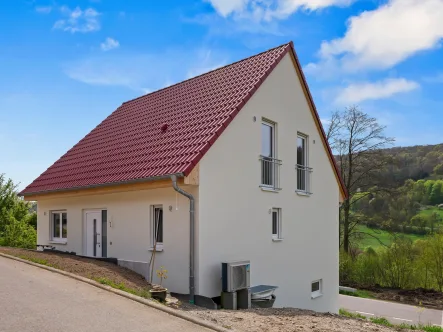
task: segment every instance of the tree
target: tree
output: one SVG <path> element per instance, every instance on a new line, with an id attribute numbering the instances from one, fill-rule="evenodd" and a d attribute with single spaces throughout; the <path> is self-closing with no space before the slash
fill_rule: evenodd
<path id="1" fill-rule="evenodd" d="M 430 229 L 430 233 L 433 234 L 434 234 L 435 229 L 435 225 L 437 225 L 440 223 L 441 219 L 439 215 L 435 212 L 433 212 L 428 218 L 428 225 Z"/>
<path id="2" fill-rule="evenodd" d="M 430 260 L 429 269 L 433 276 L 438 287 L 439 291 L 443 291 L 443 234 L 436 234 L 428 239 L 428 248 L 429 252 L 428 254 L 431 258 Z"/>
<path id="3" fill-rule="evenodd" d="M 439 164 L 435 166 L 433 170 L 434 174 L 439 175 L 443 175 L 443 164 Z"/>
<path id="4" fill-rule="evenodd" d="M 439 180 L 437 180 L 432 187 L 432 188 L 429 199 L 430 203 L 435 205 L 438 204 L 443 203 L 443 181 Z"/>
<path id="5" fill-rule="evenodd" d="M 3 244 L 9 246 L 28 248 L 35 248 L 36 242 L 36 230 L 33 225 L 36 225 L 36 212 L 30 213 L 31 205 L 23 200 L 17 195 L 16 186 L 11 179 L 6 180 L 4 174 L 0 174 L 0 239 Z"/>
<path id="6" fill-rule="evenodd" d="M 388 160 L 387 156 L 381 150 L 395 141 L 384 134 L 385 127 L 379 125 L 376 119 L 361 111 L 357 106 L 347 108 L 341 112 L 334 112 L 331 117 L 327 131 L 327 138 L 331 147 L 336 155 L 337 162 L 346 188 L 349 194 L 349 198 L 344 201 L 340 209 L 340 232 L 344 251 L 349 253 L 350 247 L 350 240 L 353 233 L 356 233 L 356 226 L 365 220 L 351 213 L 351 206 L 359 201 L 352 197 L 358 192 L 364 192 L 369 195 L 384 188 L 384 184 L 380 180 L 379 173 L 385 166 Z"/>
<path id="7" fill-rule="evenodd" d="M 4 245 L 12 247 L 18 247 L 31 249 L 35 249 L 36 245 L 36 230 L 29 223 L 29 215 L 22 220 L 16 220 L 12 214 L 8 215 L 9 221 L 5 228 Z"/>
<path id="8" fill-rule="evenodd" d="M 415 216 L 411 218 L 410 223 L 411 221 L 411 225 L 417 227 L 424 235 L 426 232 L 426 227 L 429 222 L 428 217 L 420 215 L 415 215 Z"/>
<path id="9" fill-rule="evenodd" d="M 430 267 L 432 264 L 432 259 L 429 248 L 429 244 L 427 240 L 420 239 L 414 242 L 414 249 L 416 252 L 418 272 L 419 271 L 422 273 L 418 273 L 418 282 L 420 283 L 420 287 L 427 289 L 429 289 L 431 284 L 432 284 L 430 274 Z"/>
<path id="10" fill-rule="evenodd" d="M 391 245 L 391 247 L 380 252 L 380 261 L 379 272 L 384 285 L 393 288 L 407 288 L 414 284 L 413 279 L 414 275 L 413 271 L 414 267 L 413 263 L 415 259 L 412 240 L 404 237 L 396 237 Z"/>

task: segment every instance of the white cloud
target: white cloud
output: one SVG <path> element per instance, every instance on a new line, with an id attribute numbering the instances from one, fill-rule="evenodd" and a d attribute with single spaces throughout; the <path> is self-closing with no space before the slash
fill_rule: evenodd
<path id="1" fill-rule="evenodd" d="M 443 72 L 440 72 L 433 76 L 423 78 L 423 82 L 424 81 L 428 83 L 443 83 Z"/>
<path id="2" fill-rule="evenodd" d="M 339 92 L 334 102 L 339 105 L 343 105 L 356 104 L 366 100 L 372 100 L 389 98 L 393 95 L 400 93 L 408 92 L 419 88 L 419 84 L 413 81 L 410 81 L 403 78 L 396 79 L 386 79 L 382 81 L 357 83 L 351 84 Z"/>
<path id="3" fill-rule="evenodd" d="M 251 19 L 255 21 L 270 21 L 274 19 L 284 19 L 299 10 L 304 10 L 313 11 L 332 6 L 348 6 L 355 0 L 205 0 L 210 3 L 220 16 L 227 17 L 232 15 L 238 18 L 244 18 Z"/>
<path id="4" fill-rule="evenodd" d="M 218 62 L 214 62 L 214 57 L 211 50 L 200 50 L 197 55 L 198 60 L 199 59 L 198 63 L 197 63 L 190 68 L 187 73 L 187 78 L 191 78 L 224 66 L 226 62 L 222 60 Z"/>
<path id="5" fill-rule="evenodd" d="M 100 30 L 100 23 L 98 19 L 100 13 L 94 9 L 90 8 L 83 10 L 81 8 L 77 7 L 73 10 L 65 6 L 60 8 L 62 14 L 67 18 L 56 21 L 54 25 L 54 29 L 59 29 L 73 33 L 79 32 L 84 33 L 96 31 Z"/>
<path id="6" fill-rule="evenodd" d="M 323 127 L 327 127 L 331 122 L 330 119 L 324 118 L 320 118 L 320 122 L 322 123 Z"/>
<path id="7" fill-rule="evenodd" d="M 334 59 L 339 62 L 339 66 L 348 71 L 355 71 L 363 69 L 384 69 L 392 67 L 418 52 L 431 49 L 438 46 L 443 37 L 443 0 L 390 0 L 373 11 L 366 11 L 349 19 L 346 33 L 343 37 L 323 43 L 320 50 L 321 62 L 316 66 L 325 67 Z"/>
<path id="8" fill-rule="evenodd" d="M 100 56 L 64 64 L 64 73 L 70 78 L 90 85 L 107 86 L 120 86 L 129 88 L 136 91 L 146 93 L 178 82 L 200 73 L 204 69 L 211 69 L 218 66 L 224 62 L 222 57 L 219 52 L 212 52 L 204 49 L 190 50 L 176 49 L 157 54 L 134 54 L 104 53 Z M 180 53 L 180 57 L 176 56 Z M 167 80 L 165 84 L 165 77 Z"/>
<path id="9" fill-rule="evenodd" d="M 108 51 L 119 47 L 120 45 L 120 43 L 116 40 L 112 38 L 108 37 L 104 42 L 100 44 L 100 47 L 102 51 Z"/>
<path id="10" fill-rule="evenodd" d="M 35 9 L 37 13 L 45 14 L 49 14 L 52 10 L 52 6 L 37 6 Z"/>
<path id="11" fill-rule="evenodd" d="M 246 7 L 249 2 L 249 0 L 207 0 L 214 8 L 220 15 L 225 17 L 234 12 L 242 12 Z"/>

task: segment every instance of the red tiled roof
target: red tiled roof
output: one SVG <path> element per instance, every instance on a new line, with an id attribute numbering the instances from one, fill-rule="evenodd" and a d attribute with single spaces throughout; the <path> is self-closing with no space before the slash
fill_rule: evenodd
<path id="1" fill-rule="evenodd" d="M 128 182 L 181 173 L 187 176 L 272 70 L 292 47 L 292 42 L 199 76 L 124 103 L 20 193 L 23 195 Z"/>

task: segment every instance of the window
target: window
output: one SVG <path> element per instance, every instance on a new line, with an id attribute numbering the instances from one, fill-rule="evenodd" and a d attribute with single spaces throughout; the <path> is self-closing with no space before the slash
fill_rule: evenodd
<path id="1" fill-rule="evenodd" d="M 312 169 L 308 167 L 308 148 L 307 144 L 308 140 L 306 136 L 302 134 L 298 134 L 297 141 L 297 163 L 296 167 L 297 173 L 297 191 L 305 193 L 310 194 L 310 177 Z"/>
<path id="2" fill-rule="evenodd" d="M 51 219 L 51 238 L 53 241 L 62 242 L 66 242 L 67 240 L 67 215 L 66 211 L 54 211 L 50 213 Z"/>
<path id="3" fill-rule="evenodd" d="M 156 246 L 156 249 L 162 249 L 163 243 L 163 207 L 161 206 L 153 206 L 152 211 L 152 229 L 152 247 Z"/>
<path id="4" fill-rule="evenodd" d="M 316 298 L 322 295 L 322 279 L 314 281 L 311 284 L 311 298 Z"/>
<path id="5" fill-rule="evenodd" d="M 275 240 L 280 240 L 282 239 L 281 234 L 281 228 L 282 230 L 281 221 L 281 209 L 277 208 L 273 208 L 272 211 L 272 239 Z"/>
<path id="6" fill-rule="evenodd" d="M 262 124 L 262 150 L 261 152 L 263 157 L 270 158 L 274 158 L 275 156 L 275 149 L 274 145 L 275 141 L 275 124 L 267 121 L 263 121 Z"/>
<path id="7" fill-rule="evenodd" d="M 274 190 L 278 190 L 279 180 L 279 165 L 282 163 L 276 159 L 276 127 L 275 123 L 263 119 L 261 127 L 261 154 L 260 158 L 261 164 L 261 187 L 268 187 Z"/>

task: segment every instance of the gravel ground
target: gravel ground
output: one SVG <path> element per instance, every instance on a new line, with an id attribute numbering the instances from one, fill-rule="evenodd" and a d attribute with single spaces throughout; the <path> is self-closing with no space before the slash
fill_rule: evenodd
<path id="1" fill-rule="evenodd" d="M 397 330 L 358 319 L 352 319 L 330 314 L 320 314 L 310 311 L 288 308 L 253 309 L 237 311 L 219 310 L 206 310 L 187 304 L 182 304 L 181 309 L 186 311 L 190 314 L 235 331 L 262 332 L 284 332 L 288 331 L 301 332 L 369 332 L 373 331 L 382 332 L 391 332 Z"/>
<path id="2" fill-rule="evenodd" d="M 0 252 L 14 256 L 40 260 L 45 260 L 47 264 L 55 268 L 82 276 L 90 279 L 105 278 L 117 284 L 123 283 L 128 288 L 140 290 L 147 289 L 150 285 L 142 276 L 128 269 L 109 263 L 86 258 L 76 257 L 78 256 L 56 253 L 31 251 L 29 250 L 14 248 L 0 247 Z"/>

